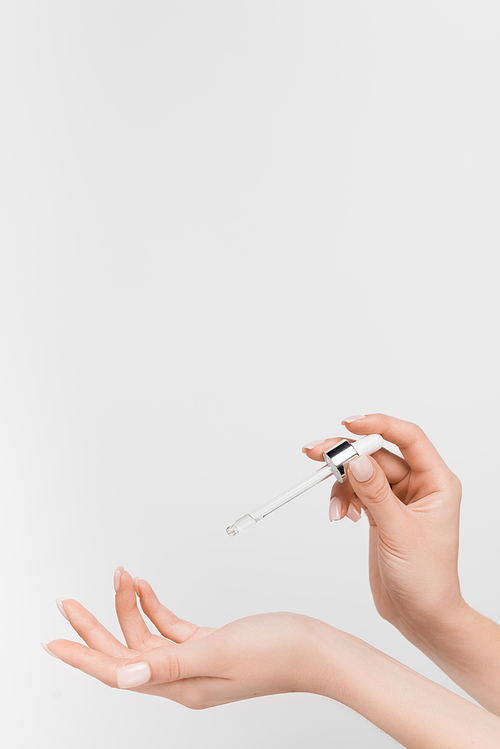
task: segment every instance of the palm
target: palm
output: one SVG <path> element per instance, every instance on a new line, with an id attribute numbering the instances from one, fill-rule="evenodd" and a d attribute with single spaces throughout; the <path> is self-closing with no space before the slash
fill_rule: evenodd
<path id="1" fill-rule="evenodd" d="M 69 640 L 53 640 L 48 651 L 112 687 L 117 685 L 119 668 L 145 662 L 161 663 L 161 678 L 152 678 L 129 688 L 145 693 L 165 697 L 190 707 L 207 707 L 269 694 L 297 690 L 304 671 L 299 658 L 307 658 L 306 644 L 319 624 L 308 617 L 282 612 L 245 617 L 218 628 L 201 627 L 179 618 L 160 603 L 150 585 L 144 579 L 138 582 L 142 610 L 161 634 L 150 632 L 137 605 L 133 579 L 123 570 L 116 598 L 116 611 L 126 644 L 122 643 L 98 622 L 95 617 L 75 600 L 64 599 L 64 611 L 73 627 L 85 641 L 87 646 Z M 301 653 L 295 660 L 294 668 L 290 669 L 290 652 Z"/>
<path id="2" fill-rule="evenodd" d="M 400 480 L 390 485 L 393 492 L 399 500 L 409 508 L 407 529 L 402 528 L 397 537 L 392 533 L 387 533 L 378 527 L 371 513 L 365 508 L 370 527 L 369 567 L 371 589 L 377 611 L 384 619 L 394 622 L 418 589 L 423 597 L 426 586 L 426 576 L 432 575 L 432 563 L 433 555 L 429 553 L 428 563 L 425 562 L 425 549 L 429 544 L 430 531 L 428 522 L 431 515 L 434 532 L 438 537 L 440 525 L 444 530 L 458 520 L 458 505 L 449 501 L 449 486 L 436 486 L 436 477 L 430 479 L 429 474 L 413 471 L 408 468 L 408 473 Z M 447 549 L 451 554 L 458 553 L 458 541 L 456 548 Z"/>
<path id="3" fill-rule="evenodd" d="M 137 606 L 134 582 L 129 574 L 123 570 L 119 590 L 116 597 L 116 611 L 126 644 L 119 641 L 88 611 L 79 602 L 72 600 L 64 600 L 64 609 L 74 627 L 86 643 L 88 647 L 76 642 L 61 640 L 53 641 L 58 657 L 90 674 L 103 673 L 102 681 L 111 685 L 116 682 L 116 671 L 141 654 L 156 648 L 175 648 L 180 643 L 198 640 L 216 632 L 214 628 L 200 627 L 177 617 L 166 607 L 161 604 L 150 585 L 145 580 L 140 581 L 141 603 L 143 611 L 160 633 L 159 635 L 151 632 Z M 161 694 L 159 687 L 148 687 L 147 685 L 140 690 L 150 693 Z"/>

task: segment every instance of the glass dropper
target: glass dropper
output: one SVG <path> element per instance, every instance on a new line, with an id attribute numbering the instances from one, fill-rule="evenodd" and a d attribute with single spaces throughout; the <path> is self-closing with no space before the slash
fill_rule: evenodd
<path id="1" fill-rule="evenodd" d="M 226 528 L 227 535 L 233 536 L 254 525 L 263 518 L 301 494 L 333 475 L 335 479 L 342 483 L 345 477 L 345 465 L 353 458 L 374 453 L 382 447 L 383 439 L 380 435 L 368 435 L 353 443 L 343 440 L 338 443 L 323 453 L 325 465 L 286 491 L 280 494 L 263 506 L 239 518 L 231 525 Z"/>

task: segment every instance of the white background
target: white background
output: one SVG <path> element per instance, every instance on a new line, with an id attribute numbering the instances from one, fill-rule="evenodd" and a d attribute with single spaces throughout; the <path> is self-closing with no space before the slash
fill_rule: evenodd
<path id="1" fill-rule="evenodd" d="M 163 602 L 182 617 L 213 627 L 253 613 L 285 609 L 318 617 L 365 640 L 453 690 L 458 688 L 375 612 L 367 581 L 367 522 L 328 523 L 328 486 L 320 485 L 247 532 L 229 539 L 225 526 L 316 468 L 300 451 L 308 440 L 345 434 L 339 420 L 353 413 L 381 411 L 420 423 L 464 484 L 460 565 L 463 593 L 470 604 L 494 619 L 500 619 L 498 588 L 498 272 L 500 12 L 496 1 L 342 2 L 4 2 L 0 20 L 1 119 L 0 448 L 2 585 L 4 598 L 1 689 L 7 716 L 1 724 L 11 747 L 193 747 L 392 747 L 394 742 L 354 712 L 325 698 L 296 694 L 263 698 L 199 712 L 152 697 L 113 690 L 43 653 L 40 640 L 77 637 L 55 607 L 55 597 L 76 598 L 118 636 L 112 577 L 117 564 L 152 582 Z"/>

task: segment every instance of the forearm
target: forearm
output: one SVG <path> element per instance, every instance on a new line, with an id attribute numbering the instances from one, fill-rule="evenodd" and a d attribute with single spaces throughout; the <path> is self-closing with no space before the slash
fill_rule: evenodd
<path id="1" fill-rule="evenodd" d="M 406 637 L 431 659 L 460 686 L 478 702 L 491 712 L 500 715 L 500 626 L 465 604 L 449 615 L 444 614 L 417 627 L 410 625 L 402 625 L 399 629 Z"/>
<path id="2" fill-rule="evenodd" d="M 350 707 L 398 741 L 408 749 L 463 749 L 478 745 L 483 749 L 496 749 L 500 744 L 500 718 L 492 714 L 421 675 L 355 637 L 330 628 L 331 632 L 323 633 L 321 653 L 318 660 L 317 679 L 314 689 L 316 693 L 328 696 Z M 342 654 L 339 662 L 339 647 Z"/>

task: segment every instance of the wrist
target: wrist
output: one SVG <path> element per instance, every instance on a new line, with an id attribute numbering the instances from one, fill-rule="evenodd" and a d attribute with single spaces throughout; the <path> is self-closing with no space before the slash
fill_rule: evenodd
<path id="1" fill-rule="evenodd" d="M 345 662 L 349 651 L 347 646 L 349 635 L 320 620 L 308 617 L 308 627 L 307 648 L 298 674 L 299 678 L 292 691 L 307 692 L 330 697 L 341 702 L 341 686 L 346 668 Z M 290 662 L 292 681 L 297 675 L 297 664 Z"/>
<path id="2" fill-rule="evenodd" d="M 405 625 L 400 631 L 482 706 L 496 715 L 500 715 L 500 673 L 497 665 L 500 652 L 500 627 L 492 621 L 462 601 L 461 605 L 444 611 L 440 617 L 434 617 L 424 626 L 417 627 Z"/>
<path id="3" fill-rule="evenodd" d="M 302 690 L 331 698 L 346 705 L 352 706 L 355 691 L 366 679 L 366 673 L 371 669 L 367 662 L 374 657 L 388 657 L 364 641 L 344 631 L 335 628 L 318 620 L 313 620 L 315 624 L 314 637 L 310 639 L 309 667 L 302 684 Z"/>
<path id="4" fill-rule="evenodd" d="M 438 653 L 442 650 L 443 645 L 455 640 L 457 633 L 468 627 L 468 623 L 475 612 L 460 595 L 431 611 L 416 612 L 409 616 L 402 616 L 393 622 L 394 626 L 413 644 L 428 654 L 432 651 Z"/>
<path id="5" fill-rule="evenodd" d="M 359 639 L 328 626 L 319 632 L 315 643 L 316 659 L 308 690 L 333 699 L 356 711 L 409 749 L 442 749 L 446 745 L 456 749 L 468 747 L 476 742 L 486 749 L 497 747 L 500 734 L 500 719 L 418 673 Z"/>

